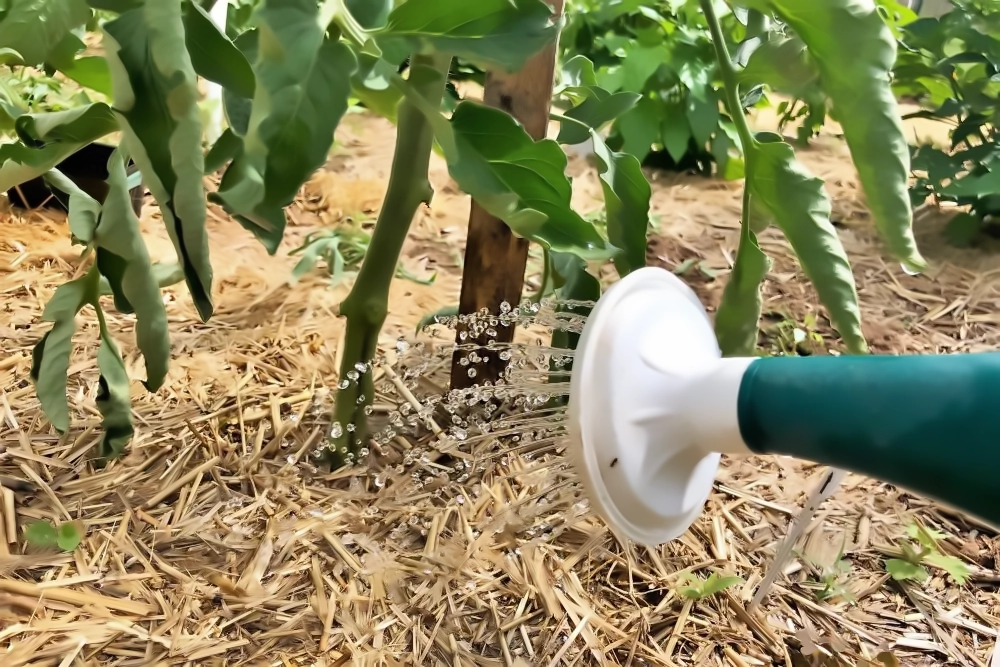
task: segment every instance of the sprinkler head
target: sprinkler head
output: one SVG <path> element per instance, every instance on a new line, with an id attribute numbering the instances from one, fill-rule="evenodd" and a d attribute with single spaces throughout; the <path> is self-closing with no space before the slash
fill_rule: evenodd
<path id="1" fill-rule="evenodd" d="M 589 316 L 576 349 L 569 397 L 569 455 L 594 508 L 614 532 L 644 545 L 657 545 L 682 535 L 699 515 L 711 490 L 721 455 L 787 455 L 874 477 L 940 501 L 994 526 L 1000 526 L 1000 485 L 995 484 L 994 471 L 1000 469 L 1000 448 L 996 444 L 995 404 L 1000 392 L 1000 353 L 892 356 L 886 355 L 722 358 L 710 319 L 692 291 L 670 272 L 650 266 L 631 273 L 604 293 Z"/>
<path id="2" fill-rule="evenodd" d="M 568 408 L 570 444 L 567 451 L 596 512 L 617 532 L 644 545 L 657 545 L 682 535 L 699 515 L 713 485 L 722 450 L 744 451 L 734 408 L 740 379 L 751 359 L 722 359 L 711 321 L 694 292 L 670 271 L 647 266 L 630 274 L 607 290 L 589 315 L 575 353 Z"/>

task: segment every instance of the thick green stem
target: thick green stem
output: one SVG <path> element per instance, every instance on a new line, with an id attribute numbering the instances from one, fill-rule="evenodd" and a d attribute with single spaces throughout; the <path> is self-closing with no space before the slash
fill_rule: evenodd
<path id="1" fill-rule="evenodd" d="M 428 170 L 434 135 L 429 121 L 411 96 L 403 99 L 399 106 L 395 151 L 387 190 L 366 255 L 353 288 L 339 308 L 347 323 L 344 351 L 327 460 L 336 467 L 346 462 L 368 438 L 367 413 L 373 399 L 374 388 L 370 363 L 376 354 L 379 334 L 388 312 L 389 291 L 404 242 L 416 211 L 422 203 L 429 203 L 433 192 L 428 179 Z M 450 63 L 450 56 L 413 56 L 407 86 L 429 106 L 435 109 L 440 107 Z"/>

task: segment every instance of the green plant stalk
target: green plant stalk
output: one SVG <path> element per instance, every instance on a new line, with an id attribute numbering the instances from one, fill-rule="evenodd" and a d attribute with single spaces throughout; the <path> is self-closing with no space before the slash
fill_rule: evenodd
<path id="1" fill-rule="evenodd" d="M 750 192 L 747 182 L 753 172 L 756 160 L 752 148 L 756 143 L 740 102 L 738 75 L 727 48 L 721 26 L 710 0 L 698 0 L 710 30 L 713 45 L 723 81 L 724 97 L 724 104 L 737 130 L 745 163 L 745 173 L 742 196 L 741 227 L 740 239 L 734 264 L 749 245 L 756 243 L 752 237 Z"/>
<path id="2" fill-rule="evenodd" d="M 357 364 L 369 365 L 377 351 L 378 337 L 387 315 L 389 292 L 403 245 L 415 213 L 421 204 L 429 204 L 433 193 L 428 177 L 429 163 L 434 137 L 431 125 L 426 116 L 410 98 L 404 98 L 399 105 L 395 151 L 387 190 L 368 249 L 351 292 L 340 306 L 340 313 L 347 321 L 343 359 L 339 376 L 342 382 L 357 371 Z M 335 437 L 331 437 L 330 448 L 324 458 L 335 467 L 346 463 L 348 454 L 355 454 L 369 436 L 366 409 L 372 403 L 374 391 L 371 368 L 367 367 L 357 380 L 338 390 L 333 416 Z M 435 55 L 412 57 L 408 86 L 432 108 L 439 109 L 451 60 L 450 56 Z"/>

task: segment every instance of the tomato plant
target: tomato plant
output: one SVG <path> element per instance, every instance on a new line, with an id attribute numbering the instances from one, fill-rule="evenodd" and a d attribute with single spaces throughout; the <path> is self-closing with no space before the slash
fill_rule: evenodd
<path id="1" fill-rule="evenodd" d="M 0 190 L 41 175 L 69 194 L 69 226 L 73 241 L 84 247 L 82 275 L 58 288 L 42 314 L 53 325 L 34 348 L 32 376 L 42 408 L 59 433 L 70 428 L 66 378 L 77 312 L 92 307 L 100 327 L 98 408 L 103 416 L 102 459 L 120 454 L 133 434 L 129 376 L 104 319 L 102 295 L 110 291 L 115 310 L 136 315 L 135 337 L 146 367 L 145 388 L 155 392 L 164 382 L 171 352 L 160 289 L 165 276 L 152 265 L 128 199 L 127 161 L 133 161 L 158 206 L 176 251 L 179 270 L 202 320 L 211 317 L 213 275 L 205 224 L 207 200 L 217 202 L 273 254 L 282 243 L 288 207 L 305 181 L 326 162 L 337 125 L 353 99 L 397 123 L 397 136 L 388 189 L 351 290 L 339 309 L 347 328 L 328 459 L 336 465 L 351 459 L 368 437 L 367 419 L 374 393 L 371 364 L 388 308 L 388 291 L 413 216 L 434 197 L 427 176 L 430 151 L 440 150 L 456 183 L 489 213 L 544 250 L 549 282 L 562 298 L 594 299 L 601 287 L 587 265 L 611 260 L 620 276 L 644 264 L 650 191 L 635 155 L 613 149 L 598 130 L 636 108 L 643 94 L 603 84 L 594 64 L 582 55 L 564 62 L 558 93 L 567 104 L 558 138 L 534 141 L 508 113 L 471 101 L 446 100 L 447 79 L 456 66 L 514 71 L 558 36 L 560 24 L 541 0 L 266 0 L 237 3 L 225 32 L 215 26 L 202 3 L 178 0 L 14 0 L 0 19 L 0 45 L 25 63 L 107 82 L 110 102 L 96 101 L 56 112 L 13 111 L 17 142 L 0 146 Z M 753 352 L 760 309 L 759 285 L 769 266 L 753 235 L 772 222 L 784 231 L 851 351 L 864 351 L 851 267 L 829 220 L 830 205 L 819 179 L 808 174 L 778 135 L 750 132 L 743 112 L 745 94 L 718 11 L 727 10 L 720 0 L 698 2 L 723 87 L 693 90 L 689 98 L 721 95 L 746 161 L 742 238 L 718 318 L 719 341 L 728 354 Z M 887 77 L 896 45 L 869 0 L 734 0 L 734 7 L 749 18 L 771 16 L 802 42 L 841 121 L 877 224 L 893 253 L 911 269 L 923 266 L 912 238 L 906 184 L 909 158 Z M 573 211 L 563 144 L 592 140 L 605 202 L 603 227 Z M 108 194 L 99 202 L 53 169 L 65 157 L 114 132 L 123 138 L 108 163 Z M 198 106 L 198 78 L 221 85 L 228 127 L 206 152 Z M 88 55 L 75 31 L 88 24 L 99 31 L 104 55 Z M 747 52 L 772 44 L 765 20 L 754 20 L 761 28 Z M 217 191 L 205 191 L 204 175 L 221 172 Z M 722 118 L 707 105 L 702 111 L 715 122 Z M 706 119 L 685 113 L 688 126 Z M 340 241 L 327 245 L 335 262 Z"/>
<path id="2" fill-rule="evenodd" d="M 897 92 L 917 100 L 925 109 L 912 115 L 950 124 L 950 145 L 943 149 L 927 144 L 916 147 L 912 157 L 917 179 L 911 190 L 914 205 L 922 203 L 930 196 L 937 202 L 949 202 L 968 207 L 970 211 L 953 217 L 945 231 L 949 241 L 957 246 L 969 246 L 986 227 L 995 226 L 1000 210 L 1000 133 L 996 124 L 1000 109 L 1000 9 L 995 4 L 968 0 L 954 0 L 952 10 L 939 18 L 922 18 L 903 26 L 900 53 L 895 70 L 894 86 Z"/>

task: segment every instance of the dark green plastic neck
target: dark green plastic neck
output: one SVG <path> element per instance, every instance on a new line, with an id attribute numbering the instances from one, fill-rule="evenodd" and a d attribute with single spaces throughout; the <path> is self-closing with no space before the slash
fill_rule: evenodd
<path id="1" fill-rule="evenodd" d="M 738 416 L 741 436 L 750 449 L 759 454 L 781 454 L 845 469 L 894 484 L 968 513 L 995 526 L 1000 526 L 1000 482 L 996 480 L 1000 459 L 1000 352 L 956 355 L 823 357 L 776 357 L 752 361 L 741 381 L 738 402 Z"/>

